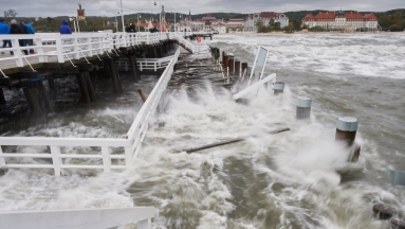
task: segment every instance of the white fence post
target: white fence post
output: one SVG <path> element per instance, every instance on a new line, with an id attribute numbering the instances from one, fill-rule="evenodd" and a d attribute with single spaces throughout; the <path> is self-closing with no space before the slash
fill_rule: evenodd
<path id="1" fill-rule="evenodd" d="M 55 176 L 59 177 L 61 174 L 61 168 L 62 160 L 60 156 L 60 147 L 58 146 L 50 146 L 52 158 L 53 163 L 54 167 L 54 170 Z"/>
<path id="2" fill-rule="evenodd" d="M 132 146 L 126 146 L 125 149 L 125 165 L 127 169 L 131 167 L 130 166 L 132 161 L 132 151 L 131 153 L 132 149 L 131 151 Z M 130 140 L 131 142 L 131 139 Z"/>
<path id="3" fill-rule="evenodd" d="M 57 35 L 56 36 L 55 43 L 56 47 L 57 57 L 59 63 L 64 63 L 64 59 L 63 52 L 62 42 L 61 35 L 59 34 Z M 66 36 L 68 35 L 63 35 Z"/>
<path id="4" fill-rule="evenodd" d="M 137 228 L 140 229 L 149 229 L 153 228 L 151 226 L 151 219 L 146 219 L 148 220 L 144 220 L 137 223 Z"/>
<path id="5" fill-rule="evenodd" d="M 5 164 L 5 160 L 3 156 L 2 157 L 3 153 L 1 145 L 0 148 L 0 168 L 4 166 L 5 166 L 6 162 Z"/>
<path id="6" fill-rule="evenodd" d="M 111 159 L 110 154 L 109 147 L 105 146 L 102 146 L 101 151 L 102 149 L 103 161 L 104 172 L 111 172 Z"/>

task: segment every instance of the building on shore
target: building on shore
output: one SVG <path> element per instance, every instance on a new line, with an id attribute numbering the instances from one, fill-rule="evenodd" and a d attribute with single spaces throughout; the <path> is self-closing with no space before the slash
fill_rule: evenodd
<path id="1" fill-rule="evenodd" d="M 315 15 L 309 14 L 304 17 L 302 24 L 310 29 L 316 27 L 321 27 L 326 30 L 333 31 L 340 31 L 351 32 L 360 30 L 365 31 L 377 31 L 379 26 L 377 18 L 373 13 L 362 14 L 354 11 L 346 12 L 341 11 L 336 13 L 334 12 L 321 12 Z"/>
<path id="2" fill-rule="evenodd" d="M 281 30 L 289 25 L 289 19 L 286 15 L 282 13 L 268 12 L 259 12 L 261 13 L 256 13 L 248 16 L 247 21 L 246 19 L 244 31 L 251 32 L 257 32 L 258 30 L 258 23 L 261 22 L 263 26 L 268 26 L 278 23 Z"/>

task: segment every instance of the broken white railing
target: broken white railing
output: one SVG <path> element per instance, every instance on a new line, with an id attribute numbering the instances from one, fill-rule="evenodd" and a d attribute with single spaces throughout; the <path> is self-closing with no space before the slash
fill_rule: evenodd
<path id="1" fill-rule="evenodd" d="M 161 98 L 167 87 L 169 81 L 174 70 L 174 66 L 177 61 L 180 54 L 180 49 L 178 49 L 167 67 L 145 102 L 138 113 L 127 134 L 131 147 L 127 147 L 125 153 L 126 155 L 130 155 L 133 160 L 137 155 L 140 149 L 141 143 L 144 139 L 149 122 L 143 120 L 150 120 L 156 110 Z"/>
<path id="2" fill-rule="evenodd" d="M 178 49 L 145 102 L 137 114 L 125 138 L 74 138 L 42 137 L 0 137 L 0 168 L 22 168 L 53 169 L 55 176 L 60 176 L 63 169 L 94 169 L 108 171 L 122 169 L 130 167 L 138 153 L 149 123 L 157 107 L 170 79 L 181 50 Z M 79 154 L 73 153 L 76 149 L 85 152 Z"/>
<path id="3" fill-rule="evenodd" d="M 168 66 L 170 62 L 174 57 L 175 59 L 175 55 L 171 56 L 169 56 L 161 58 L 141 58 L 137 59 L 137 61 L 138 67 L 140 71 L 149 70 L 157 71 L 157 70 L 161 69 L 166 68 L 167 64 Z"/>
<path id="4" fill-rule="evenodd" d="M 137 224 L 137 229 L 151 229 L 151 219 L 157 215 L 155 208 L 145 207 L 136 207 L 134 208 L 108 209 L 67 210 L 39 211 L 13 212 L 0 212 L 0 228 L 25 229 L 29 228 L 44 229 L 73 229 L 103 229 L 121 227 L 131 224 Z"/>

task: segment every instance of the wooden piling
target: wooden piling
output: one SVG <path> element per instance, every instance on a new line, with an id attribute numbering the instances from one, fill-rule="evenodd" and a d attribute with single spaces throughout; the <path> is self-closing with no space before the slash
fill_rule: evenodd
<path id="1" fill-rule="evenodd" d="M 34 114 L 38 115 L 42 115 L 46 113 L 49 109 L 49 103 L 48 96 L 46 95 L 44 87 L 41 81 L 37 81 L 39 82 L 35 82 L 31 83 L 24 88 L 23 89 L 24 94 L 31 110 Z"/>
<path id="2" fill-rule="evenodd" d="M 234 54 L 230 53 L 228 55 L 228 63 L 229 73 L 230 75 L 234 75 Z"/>
<path id="3" fill-rule="evenodd" d="M 226 70 L 228 66 L 228 55 L 225 51 L 223 52 L 222 61 L 223 69 Z"/>
<path id="4" fill-rule="evenodd" d="M 6 100 L 4 95 L 3 88 L 0 87 L 0 104 L 2 105 L 6 104 Z"/>
<path id="5" fill-rule="evenodd" d="M 307 97 L 299 97 L 297 101 L 296 112 L 296 119 L 299 120 L 309 119 L 310 118 L 310 114 L 312 99 Z"/>
<path id="6" fill-rule="evenodd" d="M 156 45 L 151 46 L 153 47 L 154 58 L 159 58 L 162 56 L 159 56 L 159 54 L 158 49 Z"/>
<path id="7" fill-rule="evenodd" d="M 246 70 L 247 72 L 248 67 L 248 63 L 246 62 L 242 62 L 241 65 L 241 74 L 243 74 Z"/>
<path id="8" fill-rule="evenodd" d="M 142 89 L 138 89 L 138 91 L 137 89 L 138 93 L 140 96 L 144 104 L 146 102 L 147 98 L 145 94 L 143 93 Z"/>
<path id="9" fill-rule="evenodd" d="M 236 75 L 239 79 L 241 76 L 241 62 L 239 58 L 235 58 L 235 68 L 234 66 L 235 71 L 234 71 L 235 73 L 235 77 Z"/>
<path id="10" fill-rule="evenodd" d="M 111 78 L 112 79 L 113 89 L 115 93 L 120 94 L 123 92 L 122 85 L 119 75 L 119 74 L 114 63 L 114 60 L 112 59 L 109 59 L 105 60 L 105 66 L 106 70 Z"/>
<path id="11" fill-rule="evenodd" d="M 128 55 L 128 57 L 129 63 L 131 67 L 132 75 L 133 79 L 136 81 L 140 80 L 140 75 L 136 59 L 135 55 Z"/>

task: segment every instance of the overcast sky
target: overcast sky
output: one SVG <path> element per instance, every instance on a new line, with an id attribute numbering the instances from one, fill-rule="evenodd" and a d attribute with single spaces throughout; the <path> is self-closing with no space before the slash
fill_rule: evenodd
<path id="1" fill-rule="evenodd" d="M 384 11 L 397 8 L 405 8 L 405 0 L 161 0 L 157 1 L 149 0 L 123 0 L 124 14 L 128 14 L 140 12 L 149 12 L 156 13 L 160 11 L 158 6 L 164 5 L 167 12 L 174 12 L 188 13 L 190 9 L 192 14 L 212 12 L 230 12 L 247 13 L 267 11 L 281 12 L 292 11 L 321 9 L 328 10 L 341 10 L 374 11 Z M 17 11 L 19 17 L 52 17 L 65 15 L 70 16 L 75 15 L 79 1 L 86 10 L 86 16 L 113 16 L 120 10 L 120 0 L 30 0 L 0 0 L 0 8 L 2 11 L 9 9 L 13 9 Z M 155 1 L 157 6 L 153 5 Z M 4 12 L 1 12 L 2 17 Z"/>

